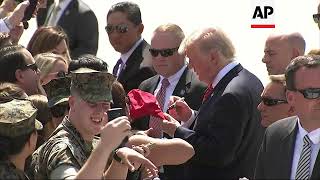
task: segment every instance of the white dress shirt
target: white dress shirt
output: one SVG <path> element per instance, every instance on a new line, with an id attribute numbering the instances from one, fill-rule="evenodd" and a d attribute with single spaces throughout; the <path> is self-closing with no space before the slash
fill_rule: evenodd
<path id="1" fill-rule="evenodd" d="M 228 73 L 236 66 L 240 63 L 239 62 L 233 61 L 221 69 L 217 75 L 214 79 L 212 85 L 213 88 L 217 85 L 224 76 Z M 187 121 L 183 123 L 182 124 L 183 127 L 185 127 L 189 128 L 194 121 L 198 112 L 197 112 L 193 110 L 192 109 L 192 114 L 188 121 Z"/>
<path id="2" fill-rule="evenodd" d="M 311 148 L 311 152 L 310 171 L 310 176 L 311 178 L 313 168 L 320 148 L 320 128 L 317 129 L 312 131 L 309 133 L 301 126 L 299 118 L 297 116 L 298 120 L 298 130 L 296 138 L 295 143 L 293 158 L 291 170 L 291 174 L 290 179 L 295 179 L 296 173 L 301 152 L 302 152 L 303 146 L 303 140 L 304 136 L 308 134 L 309 137 L 312 143 Z"/>
<path id="3" fill-rule="evenodd" d="M 3 33 L 9 33 L 10 31 L 10 30 L 5 23 L 3 19 L 0 19 L 0 32 Z"/>
<path id="4" fill-rule="evenodd" d="M 118 78 L 119 76 L 119 74 L 121 70 L 125 69 L 126 65 L 126 63 L 127 61 L 134 51 L 140 44 L 143 40 L 142 36 L 132 47 L 129 51 L 123 54 L 122 53 L 120 57 L 122 61 L 122 63 L 119 67 L 117 72 L 116 74 Z"/>
<path id="5" fill-rule="evenodd" d="M 173 75 L 167 78 L 170 84 L 167 88 L 166 90 L 165 99 L 164 103 L 163 112 L 166 112 L 168 108 L 168 104 L 170 99 L 170 95 L 171 97 L 177 84 L 184 71 L 187 67 L 187 65 L 184 65 L 182 68 Z M 156 96 L 160 89 L 162 85 L 162 81 L 164 78 L 164 77 L 160 75 L 160 80 L 157 87 L 154 92 L 155 97 Z"/>
<path id="6" fill-rule="evenodd" d="M 51 9 L 50 13 L 48 13 L 48 16 L 50 16 L 50 17 L 46 17 L 49 18 L 51 19 L 48 19 L 48 25 L 51 26 L 56 26 L 63 13 L 67 7 L 71 2 L 73 0 L 55 0 L 53 5 L 56 6 Z M 54 11 L 57 7 L 58 5 L 60 8 L 61 9 L 57 12 L 56 17 L 51 16 L 51 15 L 52 11 Z M 52 19 L 53 18 L 55 19 Z"/>

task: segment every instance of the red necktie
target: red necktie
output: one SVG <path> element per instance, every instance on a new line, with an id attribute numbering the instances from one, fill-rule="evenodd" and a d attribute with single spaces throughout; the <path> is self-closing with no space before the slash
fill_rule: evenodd
<path id="1" fill-rule="evenodd" d="M 151 116 L 149 122 L 149 128 L 153 128 L 152 135 L 152 137 L 156 137 L 158 138 L 162 137 L 162 130 L 161 125 L 162 119 Z M 160 89 L 156 96 L 157 102 L 158 100 L 159 105 L 163 112 L 163 109 L 165 101 L 166 90 L 167 88 L 170 84 L 168 80 L 166 78 L 162 80 L 161 84 L 162 84 Z"/>
<path id="2" fill-rule="evenodd" d="M 206 101 L 210 96 L 213 92 L 213 90 L 212 83 L 210 83 L 205 91 L 202 102 Z"/>

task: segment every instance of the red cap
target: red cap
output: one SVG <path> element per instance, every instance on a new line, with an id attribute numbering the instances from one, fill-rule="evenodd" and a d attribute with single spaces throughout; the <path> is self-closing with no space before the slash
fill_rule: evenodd
<path id="1" fill-rule="evenodd" d="M 165 117 L 158 103 L 156 98 L 153 94 L 137 89 L 133 89 L 127 93 L 130 101 L 130 116 L 133 120 L 138 119 L 142 117 L 150 115 L 161 119 L 165 119 Z"/>

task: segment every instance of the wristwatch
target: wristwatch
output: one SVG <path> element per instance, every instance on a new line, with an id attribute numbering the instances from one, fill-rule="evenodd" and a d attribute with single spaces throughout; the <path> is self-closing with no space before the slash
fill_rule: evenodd
<path id="1" fill-rule="evenodd" d="M 13 29 L 13 24 L 12 26 L 8 19 L 8 17 L 5 17 L 3 20 L 5 24 L 9 30 Z"/>

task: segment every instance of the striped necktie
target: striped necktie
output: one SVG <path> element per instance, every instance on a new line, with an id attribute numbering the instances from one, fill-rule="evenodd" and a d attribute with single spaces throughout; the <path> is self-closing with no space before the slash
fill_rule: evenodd
<path id="1" fill-rule="evenodd" d="M 162 119 L 151 116 L 149 122 L 149 128 L 153 128 L 153 132 L 152 130 L 151 135 L 152 137 L 156 137 L 158 138 L 162 137 L 162 129 L 161 127 Z M 160 89 L 156 96 L 156 98 L 162 111 L 163 111 L 165 100 L 166 90 L 170 83 L 168 80 L 169 79 L 164 78 L 161 82 L 161 84 L 162 84 Z"/>
<path id="2" fill-rule="evenodd" d="M 310 170 L 311 152 L 311 145 L 312 143 L 308 135 L 305 135 L 303 139 L 304 145 L 303 143 L 303 147 L 298 164 L 297 170 L 296 173 L 295 179 L 309 179 L 310 177 Z"/>

